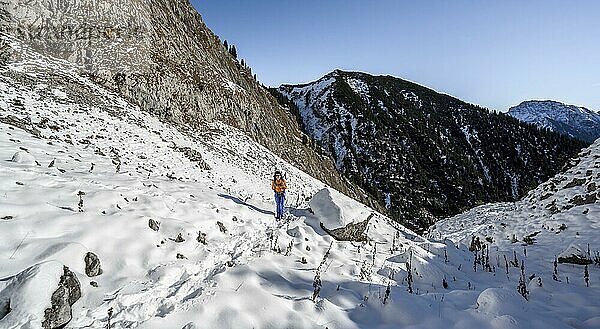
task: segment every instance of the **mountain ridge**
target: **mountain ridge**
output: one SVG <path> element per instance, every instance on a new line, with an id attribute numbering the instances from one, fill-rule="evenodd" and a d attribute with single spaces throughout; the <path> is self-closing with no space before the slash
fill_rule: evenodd
<path id="1" fill-rule="evenodd" d="M 41 53 L 77 64 L 81 72 L 91 77 L 93 81 L 118 93 L 143 109 L 165 120 L 203 130 L 205 122 L 220 121 L 239 129 L 264 146 L 321 180 L 359 200 L 376 206 L 364 192 L 341 177 L 329 159 L 303 143 L 304 138 L 296 122 L 254 78 L 249 70 L 238 62 L 225 48 L 219 39 L 204 23 L 201 16 L 187 0 L 156 1 L 124 0 L 109 3 L 93 0 L 30 0 L 8 0 L 0 13 L 0 31 L 17 39 Z M 9 47 L 8 60 L 20 55 Z"/>
<path id="2" fill-rule="evenodd" d="M 552 133 L 542 131 L 504 114 L 490 111 L 479 106 L 464 102 L 453 96 L 439 93 L 424 86 L 387 75 L 373 76 L 367 73 L 336 70 L 312 82 L 298 85 L 283 85 L 278 88 L 279 92 L 293 102 L 298 109 L 292 111 L 302 122 L 306 133 L 335 158 L 337 167 L 350 179 L 378 197 L 380 202 L 389 206 L 392 216 L 413 229 L 423 230 L 436 220 L 459 212 L 478 203 L 505 200 L 515 200 L 535 186 L 556 173 L 576 151 L 586 145 Z"/>
<path id="3" fill-rule="evenodd" d="M 510 108 L 508 114 L 522 121 L 526 122 L 572 137 L 577 138 L 590 143 L 600 137 L 600 113 L 581 106 L 569 105 L 558 101 L 550 100 L 528 100 Z"/>

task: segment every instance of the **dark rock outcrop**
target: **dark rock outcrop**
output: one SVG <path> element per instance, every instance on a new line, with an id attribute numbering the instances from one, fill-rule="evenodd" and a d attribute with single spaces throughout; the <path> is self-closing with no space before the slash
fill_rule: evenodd
<path id="1" fill-rule="evenodd" d="M 85 270 L 86 274 L 88 277 L 92 277 L 97 276 L 103 273 L 100 262 L 99 258 L 95 254 L 91 252 L 87 252 L 85 258 Z"/>
<path id="2" fill-rule="evenodd" d="M 0 320 L 4 318 L 11 310 L 10 305 L 10 300 L 8 297 L 4 296 L 0 296 Z"/>
<path id="3" fill-rule="evenodd" d="M 570 200 L 570 203 L 575 206 L 579 206 L 589 204 L 595 203 L 597 199 L 596 194 L 597 193 L 589 193 L 591 194 L 581 195 L 577 195 Z"/>
<path id="4" fill-rule="evenodd" d="M 580 265 L 587 265 L 592 264 L 592 260 L 589 259 L 589 258 L 578 255 L 570 255 L 572 256 L 563 257 L 559 257 L 558 259 L 558 263 L 566 263 Z"/>
<path id="5" fill-rule="evenodd" d="M 51 300 L 51 306 L 44 311 L 44 319 L 41 326 L 45 329 L 63 328 L 72 318 L 72 312 L 71 307 L 81 296 L 81 287 L 79 281 L 76 276 L 68 267 L 64 266 L 64 274 L 61 276 L 58 288 L 52 295 Z"/>
<path id="6" fill-rule="evenodd" d="M 330 229 L 326 228 L 321 222 L 320 225 L 321 228 L 335 239 L 339 241 L 350 241 L 359 242 L 366 241 L 367 237 L 365 233 L 367 227 L 370 220 L 373 216 L 372 213 L 367 219 L 361 222 L 351 223 L 342 228 Z"/>

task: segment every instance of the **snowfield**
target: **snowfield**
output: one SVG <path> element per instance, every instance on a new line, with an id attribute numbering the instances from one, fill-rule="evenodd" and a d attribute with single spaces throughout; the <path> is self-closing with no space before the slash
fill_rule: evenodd
<path id="1" fill-rule="evenodd" d="M 589 265 L 590 287 L 585 286 L 582 266 L 558 264 L 558 281 L 552 280 L 553 257 L 571 246 L 600 251 L 598 228 L 599 209 L 596 200 L 564 210 L 575 196 L 584 193 L 592 182 L 598 183 L 600 146 L 595 144 L 586 156 L 552 188 L 541 187 L 517 204 L 487 205 L 437 225 L 430 239 L 423 238 L 296 169 L 233 128 L 220 123 L 208 123 L 201 127 L 176 127 L 142 111 L 119 96 L 94 84 L 68 63 L 39 55 L 11 39 L 21 58 L 0 71 L 0 328 L 41 328 L 66 265 L 79 282 L 81 297 L 73 302 L 68 328 L 121 328 L 561 328 L 600 328 L 600 277 L 597 265 Z M 286 173 L 289 188 L 284 221 L 275 222 L 270 179 L 276 167 Z M 483 260 L 473 266 L 475 254 L 468 250 L 472 234 L 494 239 L 488 247 L 492 273 L 485 269 Z M 337 241 L 322 228 L 338 229 L 368 220 L 363 241 Z M 505 254 L 510 261 L 514 255 L 524 261 L 528 301 L 517 292 L 521 268 L 503 266 Z M 85 260 L 90 251 L 100 259 L 101 274 L 92 276 Z M 540 230 L 533 244 L 527 246 L 525 258 L 522 237 Z M 583 177 L 584 184 L 566 188 L 574 176 Z M 554 201 L 555 213 L 541 206 Z M 540 201 L 548 190 L 554 194 Z M 507 241 L 514 234 L 519 242 Z"/>

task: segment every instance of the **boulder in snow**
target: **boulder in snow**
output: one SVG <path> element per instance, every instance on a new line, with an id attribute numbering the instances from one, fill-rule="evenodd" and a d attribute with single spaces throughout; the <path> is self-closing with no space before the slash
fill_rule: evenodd
<path id="1" fill-rule="evenodd" d="M 61 328 L 71 320 L 72 316 L 71 306 L 81 297 L 81 288 L 78 280 L 74 273 L 70 271 L 68 267 L 64 266 L 63 269 L 63 274 L 60 279 L 57 289 L 53 293 L 51 297 L 51 307 L 44 310 L 44 320 L 42 323 L 42 328 Z"/>
<path id="2" fill-rule="evenodd" d="M 11 157 L 11 162 L 23 164 L 29 164 L 27 165 L 35 164 L 35 159 L 32 155 L 27 152 L 23 151 L 18 151 Z"/>
<path id="3" fill-rule="evenodd" d="M 519 315 L 526 312 L 526 300 L 516 291 L 500 288 L 489 288 L 480 293 L 477 299 L 477 310 L 479 311 L 496 317 L 506 315 Z"/>
<path id="4" fill-rule="evenodd" d="M 81 297 L 81 287 L 76 275 L 60 262 L 54 261 L 49 261 L 32 266 L 11 278 L 3 290 L 0 290 L 0 328 L 28 328 L 32 327 L 55 328 L 64 327 L 72 318 L 71 306 Z"/>
<path id="5" fill-rule="evenodd" d="M 87 252 L 85 258 L 85 270 L 86 274 L 88 277 L 92 277 L 97 276 L 103 273 L 100 263 L 100 262 L 99 258 L 95 254 L 91 252 Z"/>
<path id="6" fill-rule="evenodd" d="M 344 241 L 362 241 L 366 239 L 364 233 L 367 227 L 369 221 L 373 216 L 372 212 L 366 207 L 358 207 L 353 203 L 351 199 L 336 191 L 325 188 L 315 194 L 310 202 L 310 207 L 314 214 L 314 217 L 319 220 L 319 226 L 325 231 L 336 239 Z"/>
<path id="7" fill-rule="evenodd" d="M 569 247 L 558 255 L 558 263 L 567 263 L 579 265 L 588 265 L 592 263 L 592 261 L 589 257 L 587 253 L 581 247 L 576 244 L 571 244 Z"/>

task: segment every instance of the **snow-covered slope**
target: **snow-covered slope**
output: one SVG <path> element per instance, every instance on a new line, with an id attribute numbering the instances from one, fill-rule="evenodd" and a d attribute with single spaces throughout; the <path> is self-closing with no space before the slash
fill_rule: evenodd
<path id="1" fill-rule="evenodd" d="M 596 287 L 584 288 L 578 280 L 561 290 L 536 289 L 528 303 L 514 291 L 516 270 L 512 270 L 510 279 L 487 272 L 469 270 L 472 255 L 461 246 L 424 239 L 332 189 L 325 190 L 307 208 L 311 198 L 326 186 L 300 171 L 233 128 L 220 123 L 211 124 L 201 131 L 178 128 L 149 115 L 119 96 L 95 85 L 68 63 L 41 56 L 25 47 L 20 61 L 0 69 L 0 328 L 40 328 L 62 280 L 66 265 L 80 284 L 80 297 L 74 301 L 69 328 L 122 328 L 511 328 L 567 328 L 572 323 L 590 327 L 600 310 Z M 359 217 L 373 214 L 366 228 L 366 241 L 336 241 L 321 228 L 321 222 L 329 224 L 331 209 L 339 209 L 339 225 L 367 219 Z M 287 213 L 283 222 L 275 223 L 269 180 L 274 168 L 280 168 L 288 175 Z M 103 273 L 89 278 L 85 259 L 88 251 L 98 256 Z M 573 300 L 589 300 L 584 309 L 573 309 Z M 592 283 L 600 280 L 595 269 L 590 270 Z"/>
<path id="2" fill-rule="evenodd" d="M 510 108 L 508 114 L 522 121 L 534 124 L 540 127 L 549 129 L 571 137 L 577 138 L 591 143 L 600 137 L 600 114 L 583 107 L 568 105 L 554 101 L 541 101 L 533 100 L 523 102 L 516 106 Z"/>
<path id="3" fill-rule="evenodd" d="M 230 54 L 221 41 L 204 23 L 201 17 L 188 0 L 163 1 L 159 0 L 5 0 L 0 7 L 0 29 L 44 55 L 52 56 L 77 64 L 79 72 L 118 94 L 131 103 L 167 121 L 184 124 L 199 130 L 204 122 L 220 121 L 237 128 L 282 158 L 357 200 L 368 201 L 363 192 L 344 179 L 336 170 L 333 161 L 318 154 L 302 142 L 306 138 L 300 130 L 298 124 L 255 79 L 248 68 Z M 0 66 L 5 58 L 19 57 L 19 51 L 8 51 L 0 40 Z"/>
<path id="4" fill-rule="evenodd" d="M 519 260 L 524 260 L 526 275 L 542 278 L 543 288 L 530 284 L 533 300 L 544 301 L 550 307 L 561 307 L 563 312 L 566 305 L 562 305 L 567 299 L 571 314 L 565 317 L 565 321 L 574 327 L 589 328 L 600 328 L 599 292 L 600 238 L 600 141 L 596 141 L 593 145 L 581 152 L 578 158 L 571 160 L 571 168 L 556 176 L 529 193 L 520 202 L 483 205 L 462 214 L 437 223 L 430 233 L 430 237 L 439 239 L 446 238 L 456 243 L 470 245 L 474 237 L 489 246 L 491 260 L 499 272 L 504 271 L 504 256 L 513 259 L 514 250 Z M 572 262 L 589 263 L 590 287 L 585 287 L 584 273 L 584 265 L 559 264 L 563 262 L 568 263 L 570 257 Z M 558 262 L 556 277 L 553 277 L 555 258 Z"/>

